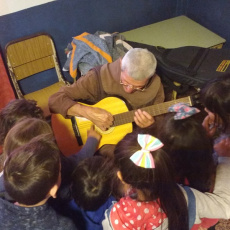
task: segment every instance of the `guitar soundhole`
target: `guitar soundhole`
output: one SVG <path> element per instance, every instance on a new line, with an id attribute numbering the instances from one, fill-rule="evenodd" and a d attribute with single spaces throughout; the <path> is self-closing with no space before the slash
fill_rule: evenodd
<path id="1" fill-rule="evenodd" d="M 103 135 L 112 133 L 114 131 L 115 127 L 112 127 L 105 131 L 103 131 L 99 128 L 96 126 L 95 125 L 95 130 L 99 133 Z"/>

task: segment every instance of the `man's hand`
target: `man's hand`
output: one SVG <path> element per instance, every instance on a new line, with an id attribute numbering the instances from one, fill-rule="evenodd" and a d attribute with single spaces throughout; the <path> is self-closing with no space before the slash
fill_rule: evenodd
<path id="1" fill-rule="evenodd" d="M 88 107 L 87 112 L 87 118 L 93 122 L 97 127 L 104 131 L 106 131 L 113 123 L 113 115 L 105 110 L 100 108 L 94 107 Z"/>
<path id="2" fill-rule="evenodd" d="M 103 131 L 106 131 L 113 123 L 113 119 L 114 121 L 113 115 L 105 110 L 100 108 L 94 107 L 89 106 L 78 103 L 77 103 L 67 110 L 67 115 L 73 116 L 77 116 L 84 117 L 93 122 L 94 124 L 95 125 Z"/>
<path id="3" fill-rule="evenodd" d="M 155 122 L 154 118 L 148 113 L 139 109 L 136 111 L 135 112 L 134 120 L 137 125 L 141 128 L 145 128 L 150 126 L 151 125 Z"/>
<path id="4" fill-rule="evenodd" d="M 87 132 L 87 137 L 93 137 L 99 141 L 100 141 L 101 137 L 101 133 L 100 135 L 96 130 L 95 132 L 95 128 L 93 124 L 91 127 Z"/>

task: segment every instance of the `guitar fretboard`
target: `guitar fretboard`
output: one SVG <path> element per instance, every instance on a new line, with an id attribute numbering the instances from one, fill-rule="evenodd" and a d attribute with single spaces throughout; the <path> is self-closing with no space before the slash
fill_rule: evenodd
<path id="1" fill-rule="evenodd" d="M 192 104 L 192 102 L 190 97 L 183 97 L 185 98 L 176 99 L 178 100 L 169 101 L 162 103 L 146 107 L 140 109 L 147 112 L 153 116 L 155 116 L 163 114 L 168 113 L 168 108 L 172 105 L 182 102 L 188 104 L 190 107 Z M 133 111 L 130 111 L 114 115 L 114 120 L 113 127 L 125 124 L 130 123 L 134 121 L 134 114 L 136 110 L 131 110 Z"/>

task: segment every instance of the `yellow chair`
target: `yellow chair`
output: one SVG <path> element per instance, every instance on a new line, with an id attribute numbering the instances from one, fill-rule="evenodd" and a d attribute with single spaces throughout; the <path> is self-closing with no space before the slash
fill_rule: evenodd
<path id="1" fill-rule="evenodd" d="M 68 84 L 64 79 L 62 75 L 57 56 L 56 51 L 53 41 L 49 34 L 43 33 L 39 33 L 12 41 L 7 44 L 5 48 L 7 61 L 7 65 L 13 85 L 17 94 L 18 98 L 23 98 L 37 101 L 38 106 L 39 106 L 43 109 L 45 117 L 49 117 L 51 115 L 48 106 L 48 98 L 53 94 L 58 91 L 60 87 Z M 35 91 L 28 94 L 24 93 L 19 83 L 23 79 L 34 76 L 39 77 L 39 73 L 51 69 L 55 69 L 57 74 L 57 82 L 49 86 Z"/>

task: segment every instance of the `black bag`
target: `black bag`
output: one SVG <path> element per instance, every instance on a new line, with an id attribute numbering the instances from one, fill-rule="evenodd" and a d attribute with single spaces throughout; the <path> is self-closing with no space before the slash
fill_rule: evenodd
<path id="1" fill-rule="evenodd" d="M 188 46 L 177 48 L 171 49 L 167 49 L 160 47 L 151 46 L 133 42 L 128 42 L 131 46 L 135 47 L 146 48 L 154 54 L 158 62 L 157 67 L 157 73 L 161 78 L 163 83 L 165 83 L 173 89 L 180 93 L 180 92 L 184 92 L 191 86 L 197 88 L 201 88 L 206 82 L 223 74 L 230 71 L 229 65 L 230 63 L 230 49 L 214 49 L 204 48 L 192 46 Z M 173 82 L 181 83 L 182 86 L 178 87 L 173 84 Z"/>

